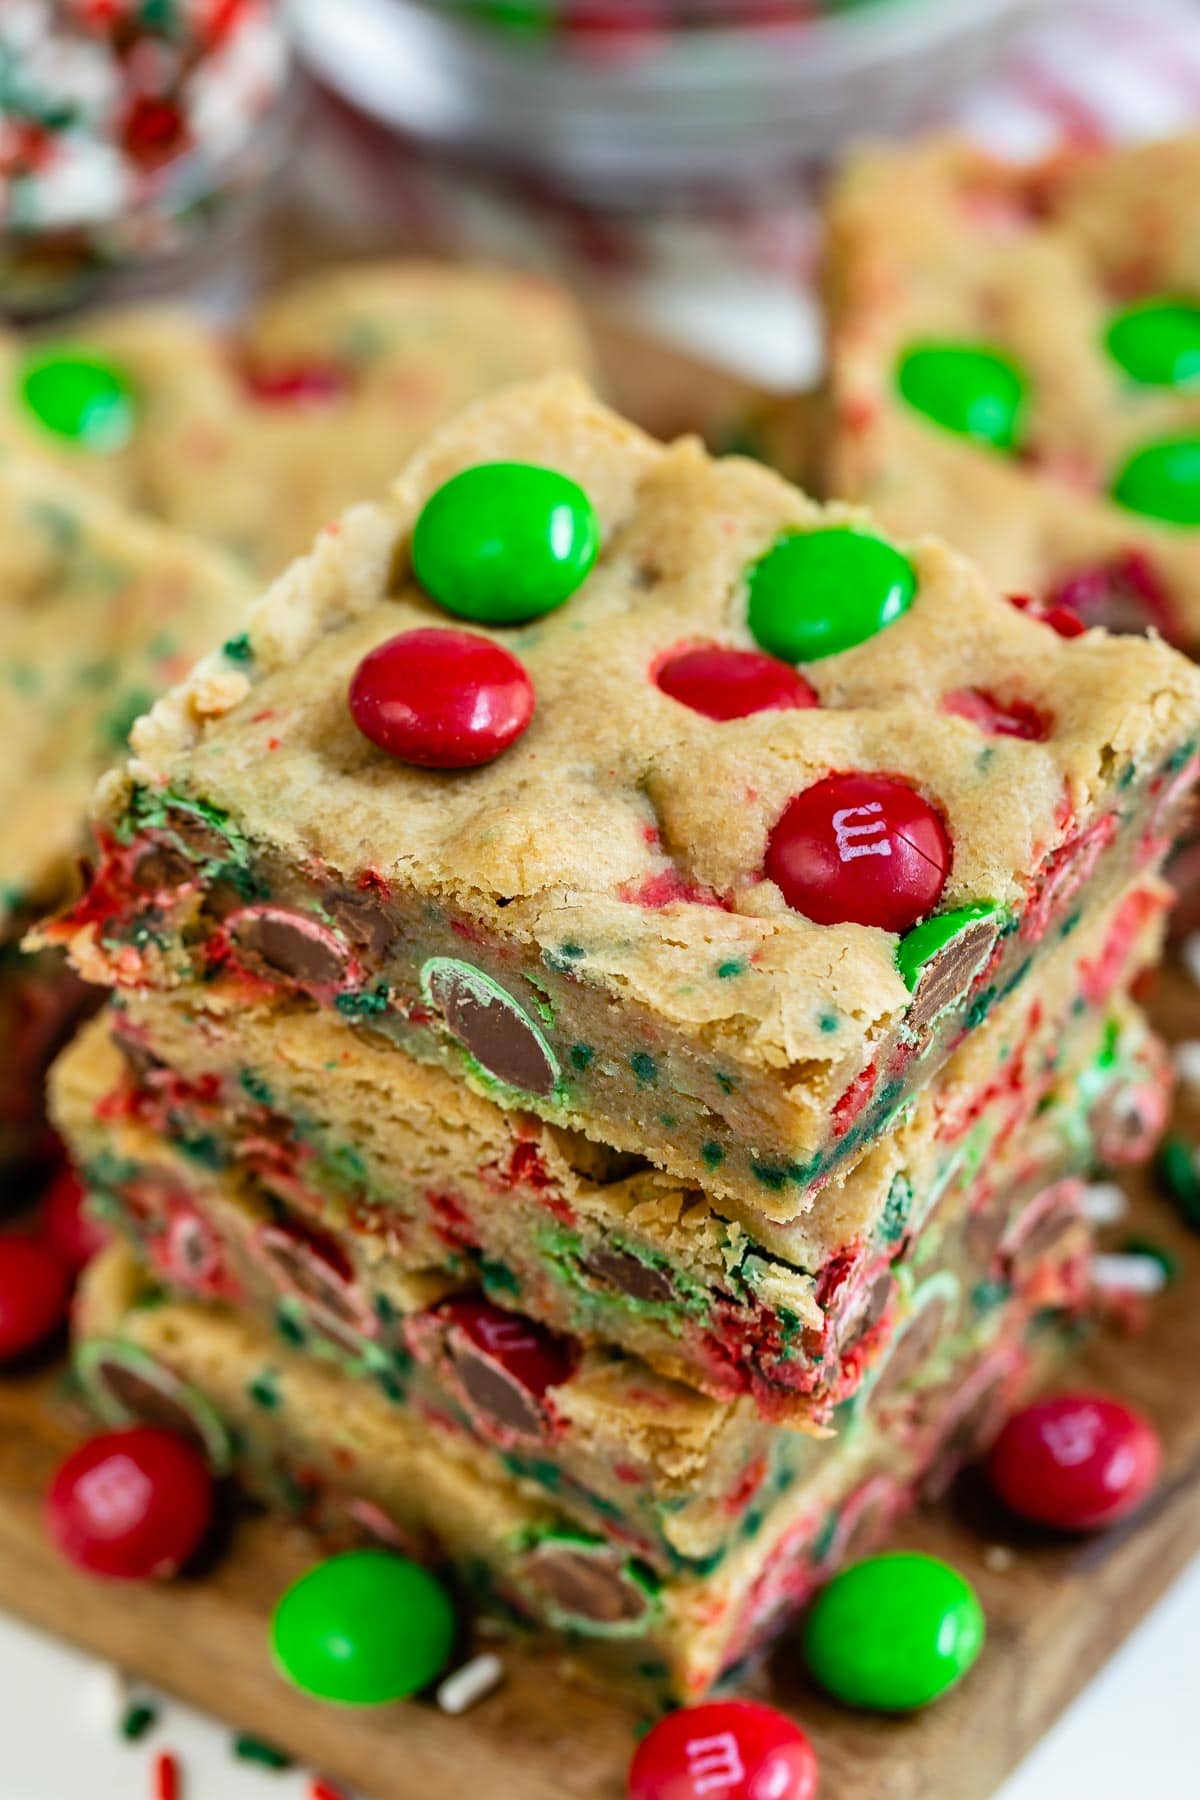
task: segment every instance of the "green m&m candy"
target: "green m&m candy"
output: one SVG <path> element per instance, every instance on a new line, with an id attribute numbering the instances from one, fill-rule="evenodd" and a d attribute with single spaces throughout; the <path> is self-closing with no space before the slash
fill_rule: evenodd
<path id="1" fill-rule="evenodd" d="M 883 540 L 847 526 L 784 533 L 754 566 L 749 575 L 748 625 L 759 647 L 782 660 L 794 663 L 815 661 L 862 643 L 899 618 L 912 605 L 917 585 L 914 568 L 898 550 Z"/>
<path id="2" fill-rule="evenodd" d="M 1182 526 L 1200 526 L 1200 436 L 1183 436 L 1158 441 L 1144 446 L 1132 454 L 1118 474 L 1112 488 L 1113 497 L 1124 507 L 1139 514 Z"/>
<path id="3" fill-rule="evenodd" d="M 387 1704 L 418 1692 L 440 1675 L 451 1655 L 456 1627 L 454 1609 L 445 1591 L 426 1569 L 404 1557 L 382 1550 L 359 1550 L 336 1556 L 310 1570 L 287 1591 L 276 1608 L 272 1628 L 273 1651 L 279 1668 L 300 1690 L 345 1705 L 367 1706 Z"/>
<path id="4" fill-rule="evenodd" d="M 1011 450 L 1018 442 L 1028 390 L 1026 378 L 1012 359 L 984 345 L 939 342 L 914 345 L 902 355 L 897 372 L 898 389 L 909 405 L 949 431 L 1000 450 Z"/>
<path id="5" fill-rule="evenodd" d="M 127 442 L 134 428 L 136 410 L 131 382 L 118 367 L 86 351 L 64 346 L 37 352 L 25 361 L 18 378 L 21 399 L 43 428 L 54 435 L 99 452 L 118 450 Z"/>
<path id="6" fill-rule="evenodd" d="M 1183 300 L 1158 298 L 1126 308 L 1110 321 L 1105 340 L 1110 355 L 1133 380 L 1143 385 L 1178 389 L 1200 384 L 1200 306 Z"/>
<path id="7" fill-rule="evenodd" d="M 978 1656 L 985 1634 L 984 1614 L 973 1588 L 956 1570 L 934 1557 L 914 1552 L 891 1552 L 869 1558 L 843 1571 L 819 1595 L 808 1617 L 804 1649 L 812 1676 L 828 1693 L 851 1707 L 884 1712 L 912 1712 L 938 1698 L 964 1676 Z"/>
<path id="8" fill-rule="evenodd" d="M 539 617 L 564 603 L 583 583 L 595 562 L 600 542 L 599 522 L 589 497 L 577 483 L 559 472 L 531 464 L 508 462 L 475 465 L 450 479 L 429 498 L 416 523 L 412 545 L 413 566 L 420 585 L 448 612 L 486 624 L 512 624 Z"/>

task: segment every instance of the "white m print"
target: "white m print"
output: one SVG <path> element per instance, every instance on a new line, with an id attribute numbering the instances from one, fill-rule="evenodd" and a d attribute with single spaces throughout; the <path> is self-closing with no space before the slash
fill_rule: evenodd
<path id="1" fill-rule="evenodd" d="M 746 1778 L 737 1741 L 732 1731 L 717 1735 L 689 1740 L 686 1745 L 688 1769 L 694 1795 L 700 1797 L 728 1789 Z"/>
<path id="2" fill-rule="evenodd" d="M 844 863 L 869 855 L 891 856 L 891 845 L 886 836 L 886 824 L 882 818 L 871 816 L 883 814 L 881 802 L 875 801 L 863 805 L 840 809 L 831 816 L 839 860 Z M 870 843 L 852 843 L 851 839 L 868 837 L 876 839 Z M 849 820 L 857 818 L 869 819 L 868 823 L 850 825 Z"/>

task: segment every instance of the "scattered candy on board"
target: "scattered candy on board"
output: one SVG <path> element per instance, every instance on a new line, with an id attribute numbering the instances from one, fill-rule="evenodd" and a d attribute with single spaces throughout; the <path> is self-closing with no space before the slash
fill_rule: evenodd
<path id="1" fill-rule="evenodd" d="M 51 1243 L 14 1233 L 0 1237 L 0 1366 L 42 1348 L 66 1322 L 72 1270 Z"/>
<path id="2" fill-rule="evenodd" d="M 1107 1527 L 1141 1507 L 1157 1483 L 1161 1467 L 1161 1444 L 1152 1426 L 1138 1411 L 1103 1395 L 1068 1393 L 1036 1401 L 1013 1416 L 1000 1433 L 987 1459 L 987 1476 L 996 1494 L 1010 1511 L 1031 1522 L 1071 1532 L 1087 1532 Z"/>
<path id="3" fill-rule="evenodd" d="M 642 1740 L 632 1761 L 627 1790 L 628 1800 L 751 1800 L 812 1800 L 817 1791 L 818 1765 L 812 1746 L 801 1728 L 775 1709 L 754 1701 L 716 1701 L 677 1711 L 662 1719 Z"/>
<path id="4" fill-rule="evenodd" d="M 214 1483 L 200 1453 L 180 1437 L 156 1427 L 141 1425 L 103 1434 L 86 1441 L 62 1463 L 52 1481 L 47 1500 L 47 1524 L 52 1539 L 66 1559 L 91 1574 L 117 1580 L 143 1580 L 173 1577 L 192 1560 L 208 1533 L 214 1511 Z"/>
<path id="5" fill-rule="evenodd" d="M 381 1706 L 417 1693 L 441 1675 L 451 1655 L 456 1629 L 455 1610 L 445 1590 L 429 1571 L 409 1559 L 386 1551 L 359 1550 L 331 1558 L 310 1570 L 286 1592 L 276 1608 L 272 1628 L 273 1649 L 278 1666 L 291 1682 L 305 1692 L 343 1705 Z"/>
<path id="6" fill-rule="evenodd" d="M 963 1678 L 978 1657 L 985 1635 L 984 1614 L 970 1582 L 946 1563 L 926 1554 L 897 1551 L 873 1556 L 838 1573 L 817 1598 L 807 1620 L 804 1643 L 808 1667 L 816 1682 L 835 1698 L 854 1708 L 890 1713 L 911 1712 L 937 1699 Z"/>

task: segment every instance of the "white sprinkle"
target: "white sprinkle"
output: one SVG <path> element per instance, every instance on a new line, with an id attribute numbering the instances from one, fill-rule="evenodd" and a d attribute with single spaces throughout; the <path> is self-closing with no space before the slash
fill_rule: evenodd
<path id="1" fill-rule="evenodd" d="M 1004 1545 L 991 1545 L 986 1547 L 983 1553 L 983 1560 L 986 1567 L 991 1571 L 997 1573 L 1007 1572 L 1012 1566 L 1015 1559 L 1012 1551 Z"/>
<path id="2" fill-rule="evenodd" d="M 83 1710 L 88 1722 L 108 1734 L 117 1733 L 129 1703 L 129 1682 L 115 1665 L 97 1662 L 90 1665 L 86 1674 Z"/>
<path id="3" fill-rule="evenodd" d="M 1128 1209 L 1128 1200 L 1123 1190 L 1118 1184 L 1110 1182 L 1098 1182 L 1085 1185 L 1082 1201 L 1083 1210 L 1088 1220 L 1095 1225 L 1101 1226 L 1118 1223 L 1125 1215 Z"/>
<path id="4" fill-rule="evenodd" d="M 1189 934 L 1184 940 L 1181 947 L 1181 957 L 1188 975 L 1195 984 L 1200 986 L 1200 932 Z"/>
<path id="5" fill-rule="evenodd" d="M 468 1710 L 498 1686 L 504 1675 L 503 1664 L 498 1656 L 489 1652 L 478 1655 L 443 1680 L 436 1692 L 437 1705 L 445 1714 L 458 1715 Z"/>
<path id="6" fill-rule="evenodd" d="M 1181 1082 L 1188 1086 L 1200 1086 L 1200 1040 L 1189 1040 L 1178 1043 L 1173 1050 L 1173 1060 L 1176 1072 Z"/>
<path id="7" fill-rule="evenodd" d="M 1152 1295 L 1161 1291 L 1167 1284 L 1167 1272 L 1156 1258 L 1134 1253 L 1120 1254 L 1102 1254 L 1094 1257 L 1091 1265 L 1093 1285 L 1101 1291 L 1145 1295 Z"/>

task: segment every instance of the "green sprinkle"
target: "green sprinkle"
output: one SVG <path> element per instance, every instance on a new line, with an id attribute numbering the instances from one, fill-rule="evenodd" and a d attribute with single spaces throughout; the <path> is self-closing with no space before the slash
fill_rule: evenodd
<path id="1" fill-rule="evenodd" d="M 248 632 L 241 632 L 229 638 L 223 645 L 223 653 L 227 659 L 240 663 L 246 663 L 253 660 L 253 652 Z"/>
<path id="2" fill-rule="evenodd" d="M 586 953 L 583 947 L 574 943 L 569 943 L 559 946 L 559 953 L 562 957 L 573 960 L 583 958 Z"/>
<path id="3" fill-rule="evenodd" d="M 629 1062 L 639 1084 L 643 1086 L 656 1084 L 658 1076 L 658 1067 L 655 1058 L 647 1052 L 638 1051 L 631 1054 Z"/>
<path id="4" fill-rule="evenodd" d="M 730 1095 L 736 1090 L 737 1084 L 735 1079 L 722 1071 L 714 1071 L 715 1079 L 718 1085 L 725 1094 Z"/>
<path id="5" fill-rule="evenodd" d="M 717 978 L 722 979 L 728 979 L 744 974 L 747 964 L 741 960 L 730 960 L 719 964 L 716 970 Z"/>
<path id="6" fill-rule="evenodd" d="M 119 1731 L 122 1738 L 129 1742 L 138 1742 L 151 1731 L 158 1721 L 158 1709 L 153 1705 L 144 1701 L 135 1701 L 128 1706 L 120 1722 Z"/>
<path id="7" fill-rule="evenodd" d="M 839 1017 L 832 1013 L 824 1013 L 819 1016 L 818 1022 L 820 1031 L 827 1034 L 835 1032 L 839 1029 L 840 1023 Z"/>
<path id="8" fill-rule="evenodd" d="M 725 1159 L 726 1153 L 722 1145 L 710 1139 L 701 1146 L 701 1157 L 706 1166 L 711 1169 L 719 1167 Z"/>
<path id="9" fill-rule="evenodd" d="M 585 1043 L 578 1043 L 570 1047 L 569 1054 L 569 1059 L 573 1067 L 580 1072 L 586 1071 L 594 1059 L 595 1052 L 593 1047 Z"/>
<path id="10" fill-rule="evenodd" d="M 272 1745 L 247 1734 L 239 1734 L 234 1739 L 232 1748 L 235 1758 L 274 1770 L 286 1770 L 293 1767 L 293 1760 L 284 1752 Z"/>
<path id="11" fill-rule="evenodd" d="M 390 1002 L 390 993 L 386 983 L 380 982 L 372 989 L 335 995 L 335 1009 L 344 1016 L 351 1019 L 378 1016 L 386 1012 Z"/>
<path id="12" fill-rule="evenodd" d="M 252 1401 L 264 1410 L 276 1410 L 280 1401 L 275 1375 L 269 1371 L 265 1371 L 248 1383 L 247 1392 Z"/>

